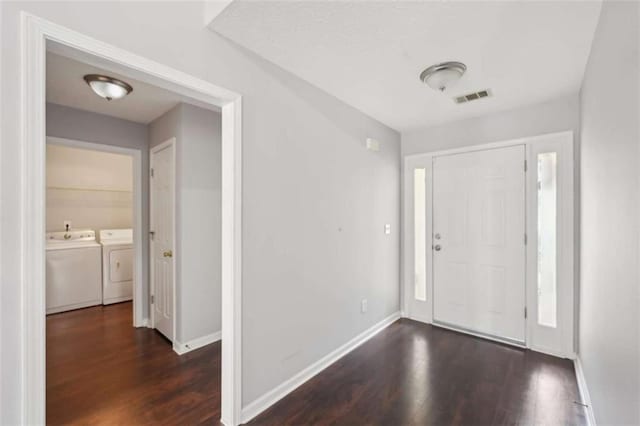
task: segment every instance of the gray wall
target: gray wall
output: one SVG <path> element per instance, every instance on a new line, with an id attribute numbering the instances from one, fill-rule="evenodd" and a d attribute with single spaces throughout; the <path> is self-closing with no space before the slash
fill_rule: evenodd
<path id="1" fill-rule="evenodd" d="M 10 424 L 19 422 L 21 370 L 20 260 L 12 242 L 20 240 L 22 229 L 19 180 L 21 173 L 19 134 L 20 112 L 20 9 L 43 18 L 243 94 L 243 224 L 242 305 L 243 348 L 242 369 L 244 406 L 399 309 L 399 134 L 297 78 L 243 50 L 203 27 L 203 3 L 193 2 L 74 2 L 1 2 L 1 15 L 2 140 L 1 177 L 2 186 L 1 315 L 2 353 L 1 366 L 3 422 Z M 373 154 L 363 147 L 367 136 L 381 140 L 381 151 Z M 361 298 L 369 299 L 369 312 L 359 313 Z M 391 223 L 392 235 L 384 235 L 384 223 Z"/>
<path id="2" fill-rule="evenodd" d="M 176 199 L 177 203 L 176 220 L 176 305 L 177 341 L 183 343 L 221 331 L 221 117 L 220 113 L 185 104 L 180 104 L 151 123 L 149 127 L 150 145 L 155 146 L 172 137 L 176 137 Z"/>
<path id="3" fill-rule="evenodd" d="M 407 155 L 456 148 L 520 138 L 570 130 L 578 131 L 579 125 L 579 103 L 577 94 L 547 102 L 479 117 L 406 132 L 402 133 L 402 154 Z"/>
<path id="4" fill-rule="evenodd" d="M 46 110 L 46 116 L 47 136 L 51 136 L 108 145 L 141 150 L 144 158 L 148 158 L 148 133 L 146 125 L 113 117 L 51 103 L 47 103 Z"/>
<path id="5" fill-rule="evenodd" d="M 144 267 L 142 271 L 143 300 L 148 300 L 148 235 L 149 225 L 148 221 L 149 211 L 148 197 L 149 183 L 147 170 L 149 166 L 148 131 L 147 125 L 51 103 L 46 104 L 46 134 L 50 136 L 140 150 L 141 154 L 142 210 L 142 250 Z M 143 318 L 149 318 L 148 304 L 143 302 Z"/>
<path id="6" fill-rule="evenodd" d="M 640 424 L 640 313 L 639 234 L 640 216 L 639 199 L 640 141 L 639 32 L 639 3 L 604 1 L 581 92 L 582 186 L 582 264 L 580 302 L 579 356 L 582 362 L 597 424 Z"/>

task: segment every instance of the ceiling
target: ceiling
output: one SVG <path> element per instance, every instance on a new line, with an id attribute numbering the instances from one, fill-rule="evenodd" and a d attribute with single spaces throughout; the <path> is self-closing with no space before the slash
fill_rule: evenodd
<path id="1" fill-rule="evenodd" d="M 235 0 L 214 19 L 210 28 L 395 129 L 400 131 L 483 115 L 543 101 L 577 92 L 581 84 L 601 6 L 599 1 L 538 1 L 484 2 L 440 1 L 436 2 L 394 1 L 367 2 L 361 1 L 265 1 Z M 447 92 L 439 93 L 422 84 L 418 77 L 423 69 L 433 64 L 451 60 L 464 62 L 468 69 L 462 80 Z M 490 88 L 494 96 L 458 105 L 451 99 L 455 96 Z"/>
<path id="2" fill-rule="evenodd" d="M 204 105 L 179 94 L 128 77 L 117 73 L 106 71 L 104 69 L 71 59 L 49 51 L 47 54 L 46 99 L 49 102 L 102 114 L 145 124 L 149 123 L 182 102 L 195 104 L 213 109 L 213 107 Z M 105 74 L 126 81 L 133 87 L 133 91 L 127 96 L 118 100 L 107 101 L 94 93 L 82 78 L 87 74 Z"/>

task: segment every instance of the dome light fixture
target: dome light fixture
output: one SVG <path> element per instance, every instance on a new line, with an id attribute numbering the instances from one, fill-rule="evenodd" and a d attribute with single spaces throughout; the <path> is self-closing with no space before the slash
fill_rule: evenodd
<path id="1" fill-rule="evenodd" d="M 466 65 L 460 62 L 451 61 L 433 65 L 424 70 L 420 75 L 420 80 L 433 89 L 443 92 L 448 88 L 456 83 L 463 75 L 467 69 Z"/>
<path id="2" fill-rule="evenodd" d="M 85 81 L 97 95 L 109 101 L 116 99 L 121 99 L 133 91 L 132 86 L 121 80 L 108 76 L 96 74 L 89 74 L 84 76 Z"/>

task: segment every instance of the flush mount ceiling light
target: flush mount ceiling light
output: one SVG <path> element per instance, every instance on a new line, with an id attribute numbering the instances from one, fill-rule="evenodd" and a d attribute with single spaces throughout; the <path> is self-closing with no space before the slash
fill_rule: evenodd
<path id="1" fill-rule="evenodd" d="M 433 65 L 424 70 L 420 75 L 420 80 L 435 90 L 444 91 L 458 81 L 466 71 L 466 65 L 460 62 L 450 61 L 452 62 L 445 62 Z"/>
<path id="2" fill-rule="evenodd" d="M 132 92 L 133 89 L 130 85 L 123 81 L 112 77 L 95 74 L 91 74 L 83 76 L 86 82 L 97 95 L 109 101 L 115 99 L 120 99 Z"/>

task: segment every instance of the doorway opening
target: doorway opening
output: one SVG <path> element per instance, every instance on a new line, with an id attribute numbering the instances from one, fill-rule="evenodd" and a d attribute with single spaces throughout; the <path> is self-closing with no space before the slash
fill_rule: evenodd
<path id="1" fill-rule="evenodd" d="M 65 290 L 65 280 L 61 281 L 60 295 L 72 298 L 70 302 L 59 302 L 57 306 L 50 306 L 56 294 L 47 294 L 47 314 L 63 312 L 84 307 L 132 301 L 132 323 L 134 327 L 145 326 L 143 289 L 145 280 L 145 268 L 142 239 L 144 218 L 142 194 L 142 154 L 140 150 L 47 135 L 46 229 L 48 236 L 47 252 L 64 249 L 60 241 L 75 245 L 77 237 L 91 245 L 101 245 L 96 267 L 89 268 L 88 272 L 97 275 L 96 297 L 85 300 L 73 300 L 77 295 Z M 65 267 L 55 271 L 47 268 L 47 278 L 49 282 L 54 279 L 56 274 L 65 274 Z M 55 133 L 61 123 L 52 118 L 48 133 Z M 55 118 L 60 111 L 61 106 L 50 104 L 48 110 Z M 47 266 L 56 267 L 55 263 L 47 262 Z M 47 291 L 53 291 L 52 285 L 47 285 Z"/>
<path id="2" fill-rule="evenodd" d="M 234 93 L 162 65 L 24 13 L 23 20 L 25 38 L 23 53 L 25 68 L 23 73 L 24 119 L 23 137 L 24 155 L 27 165 L 23 178 L 23 210 L 27 213 L 22 257 L 25 334 L 23 351 L 25 383 L 22 394 L 24 423 L 45 424 L 45 379 L 47 368 L 45 344 L 48 283 L 46 269 L 46 183 L 46 131 L 52 115 L 48 112 L 49 84 L 44 85 L 48 55 L 54 55 L 81 63 L 144 85 L 160 88 L 177 96 L 181 105 L 218 112 L 218 161 L 217 202 L 219 223 L 210 225 L 218 231 L 219 240 L 208 244 L 216 247 L 219 256 L 218 287 L 220 307 L 218 329 L 207 334 L 200 327 L 204 322 L 193 318 L 182 318 L 183 306 L 176 303 L 176 297 L 165 304 L 172 317 L 172 345 L 163 353 L 170 361 L 185 352 L 193 350 L 222 338 L 225 345 L 218 344 L 219 380 L 223 385 L 217 389 L 218 408 L 210 407 L 211 413 L 226 424 L 237 424 L 240 417 L 240 241 L 240 167 L 241 163 L 240 114 L 240 96 Z M 131 296 L 136 307 L 140 302 L 142 309 L 130 308 L 127 314 L 126 326 L 134 340 L 143 341 L 150 331 L 131 327 L 131 315 L 135 327 L 156 327 L 149 317 L 154 295 L 149 292 L 148 253 L 149 214 L 144 212 L 145 180 L 151 172 L 148 167 L 149 145 L 134 149 L 132 155 L 139 158 L 140 197 L 133 196 L 133 203 L 141 203 L 140 227 L 132 226 L 131 232 L 136 259 L 128 270 L 123 251 L 108 254 L 115 268 L 109 278 L 114 284 L 131 272 Z M 97 143 L 90 137 L 55 136 L 60 144 L 63 139 L 70 144 Z M 63 240 L 74 239 L 74 219 L 63 221 Z M 179 227 L 176 239 L 177 250 L 168 250 L 178 255 L 185 244 Z M 193 303 L 194 298 L 181 291 L 178 303 Z M 130 303 L 117 295 L 111 300 L 125 303 L 106 306 L 105 310 Z M 85 239 L 96 236 L 87 229 L 77 229 Z M 186 186 L 182 192 L 188 202 L 194 195 Z M 179 198 L 173 205 L 167 204 L 168 209 L 176 209 L 184 201 Z M 176 178 L 183 183 L 193 176 L 186 173 Z M 128 348 L 114 347 L 123 358 Z M 93 410 L 106 409 L 102 404 L 90 404 Z M 107 292 L 102 281 L 102 303 Z M 96 358 L 94 368 L 103 368 Z M 86 307 L 84 312 L 99 308 Z M 111 233 L 122 228 L 110 228 Z M 177 288 L 173 281 L 168 287 Z"/>
<path id="3" fill-rule="evenodd" d="M 573 203 L 573 138 L 572 131 L 466 148 L 407 156 L 404 165 L 404 271 L 403 300 L 405 314 L 410 318 L 467 333 L 567 358 L 574 358 Z"/>

